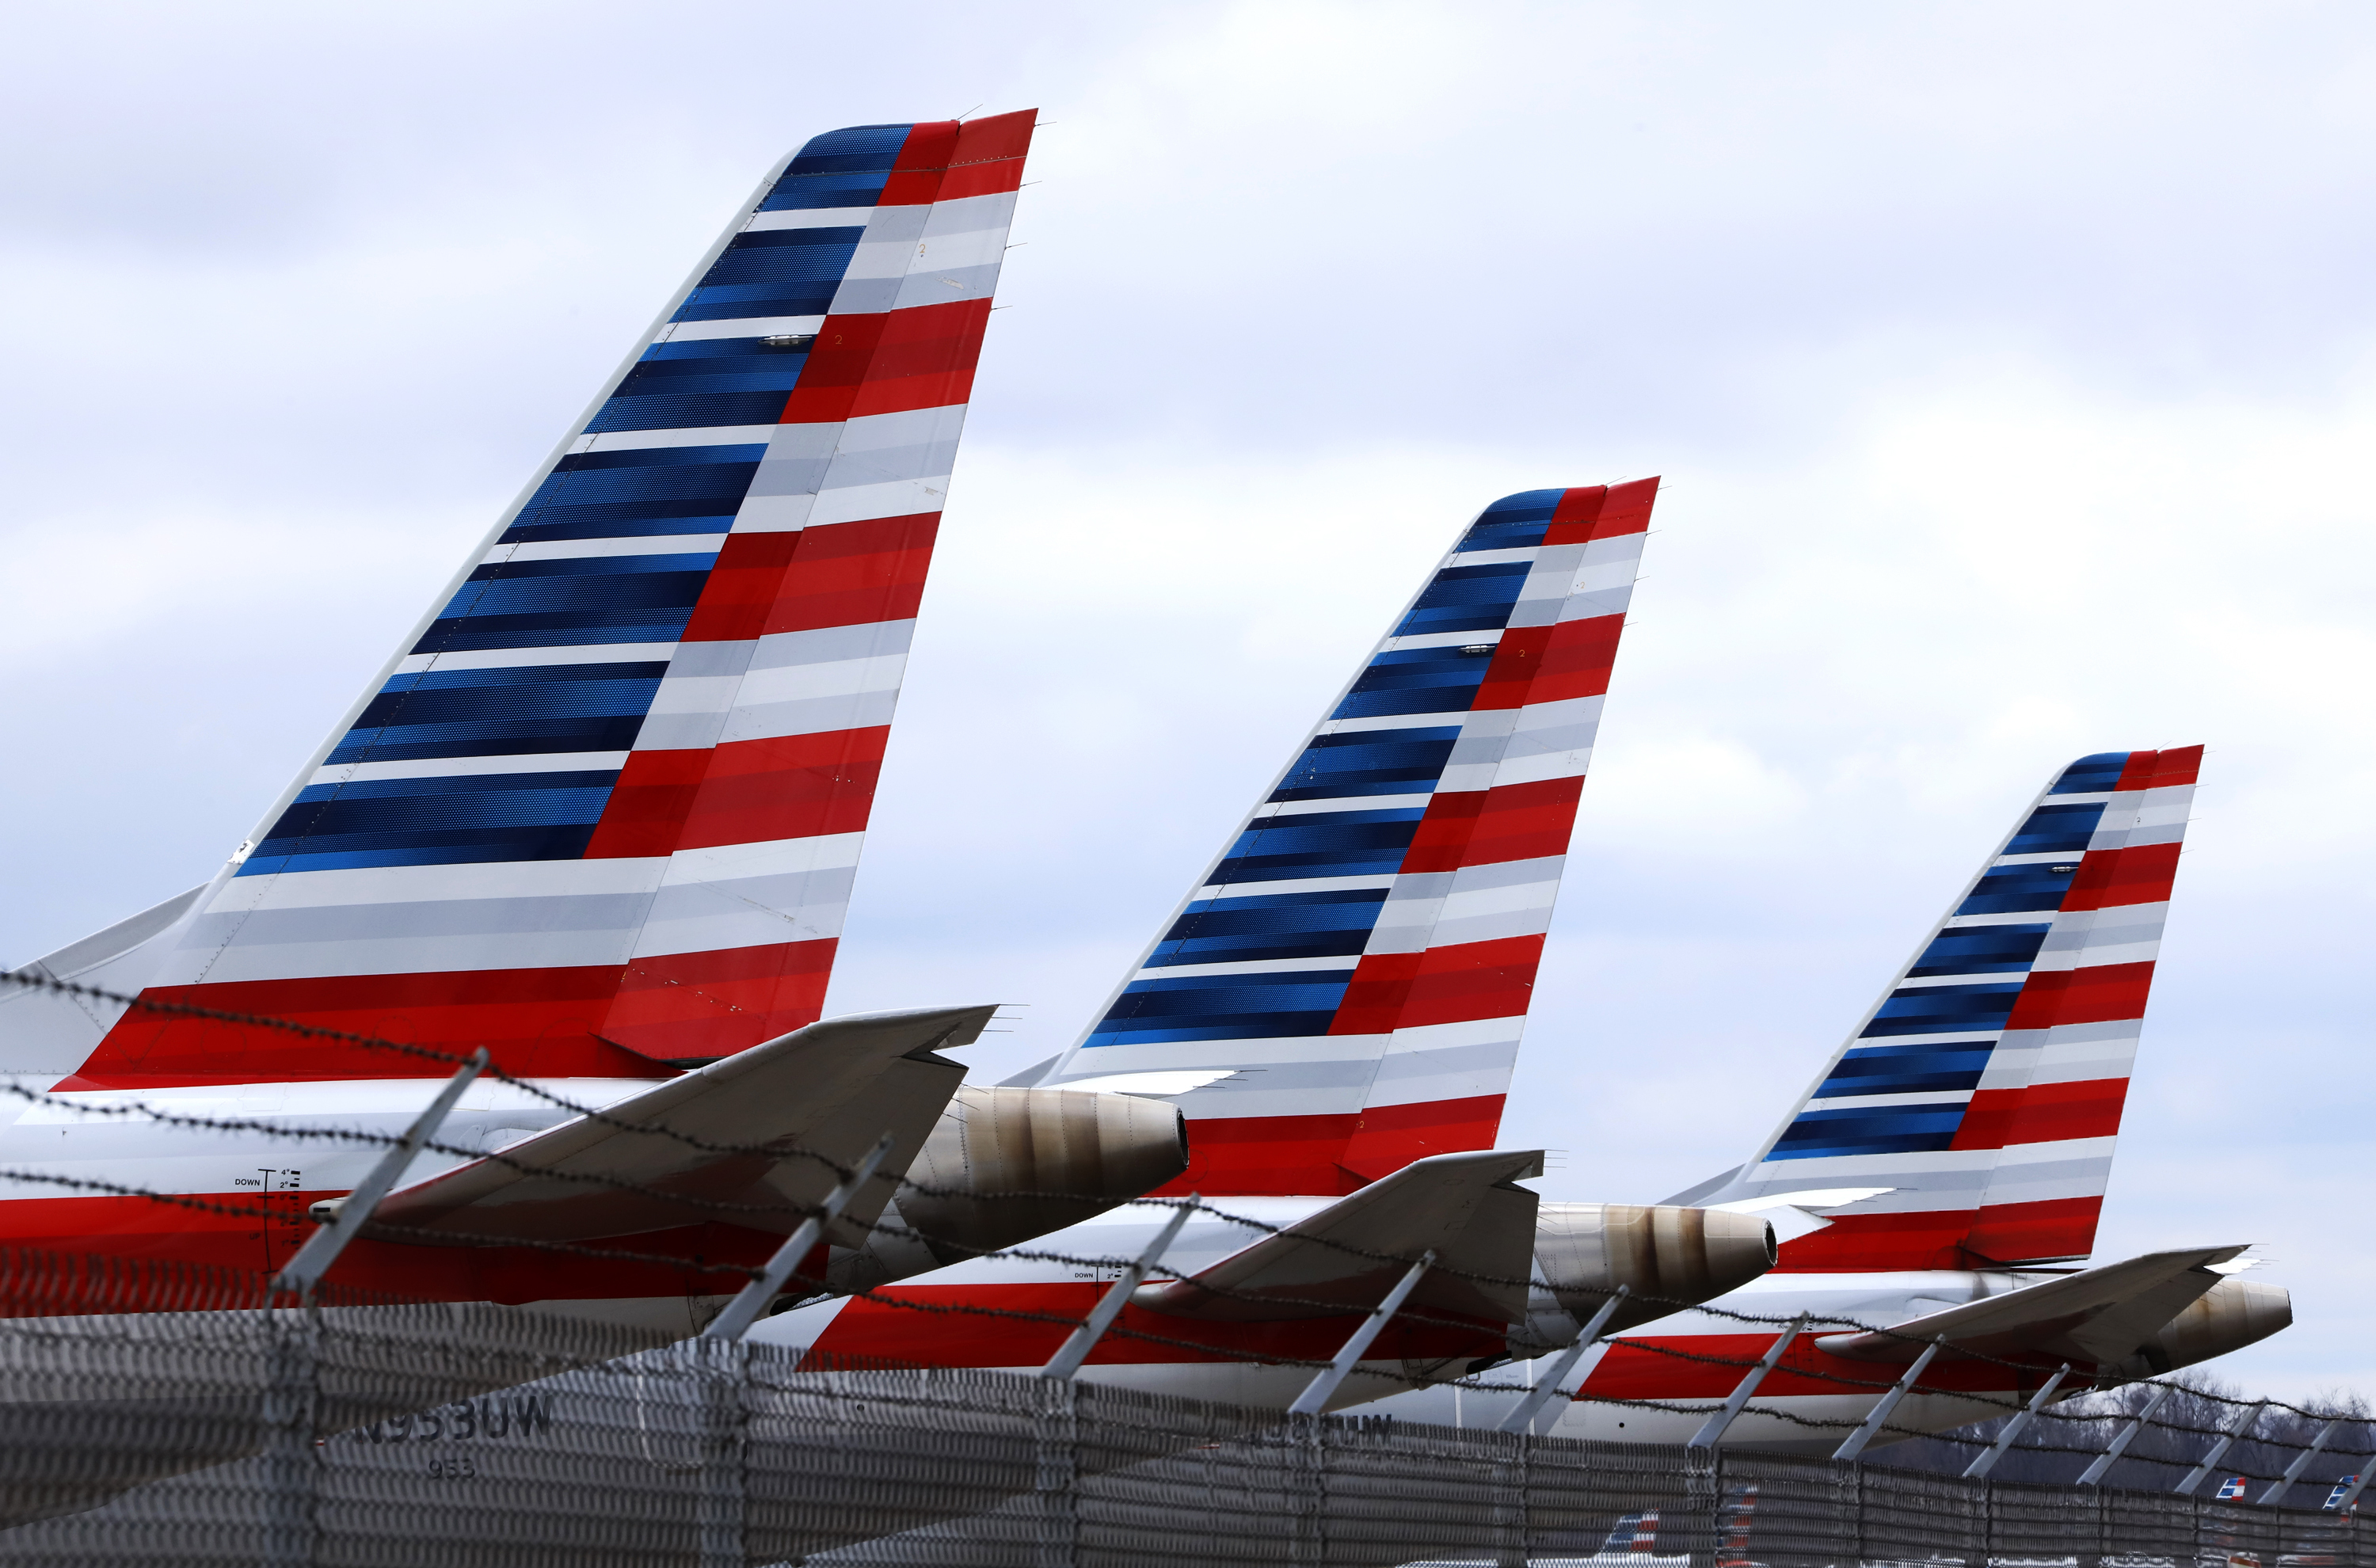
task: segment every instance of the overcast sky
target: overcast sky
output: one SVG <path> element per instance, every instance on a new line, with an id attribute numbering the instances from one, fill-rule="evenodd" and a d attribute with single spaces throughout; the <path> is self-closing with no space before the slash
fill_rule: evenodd
<path id="1" fill-rule="evenodd" d="M 0 166 L 6 731 L 0 959 L 21 961 L 206 877 L 285 784 L 773 158 L 824 128 L 1040 108 L 1030 172 L 831 1009 L 1009 1000 L 1022 1021 L 971 1052 L 992 1078 L 1065 1045 L 1468 514 L 1512 490 L 1666 476 L 1503 1142 L 1556 1147 L 1550 1196 L 1652 1201 L 1750 1153 L 2046 776 L 2085 752 L 2210 744 L 2098 1254 L 2256 1240 L 2296 1296 L 2299 1325 L 2223 1367 L 2265 1392 L 2376 1391 L 2368 946 L 2376 872 L 2369 467 L 2376 446 L 2376 14 L 2347 5 L 897 5 L 107 6 L 13 7 Z"/>

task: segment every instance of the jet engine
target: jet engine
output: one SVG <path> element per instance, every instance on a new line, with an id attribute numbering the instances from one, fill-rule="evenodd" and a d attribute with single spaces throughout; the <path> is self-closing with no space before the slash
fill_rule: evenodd
<path id="1" fill-rule="evenodd" d="M 1546 1202 L 1539 1206 L 1534 1257 L 1537 1278 L 1524 1336 L 1532 1342 L 1526 1354 L 1570 1342 L 1611 1294 L 1623 1286 L 1630 1293 L 1602 1331 L 1610 1332 L 1657 1319 L 1677 1310 L 1677 1303 L 1696 1303 L 1725 1294 L 1764 1274 L 1777 1260 L 1777 1243 L 1771 1225 L 1758 1216 L 1672 1205 L 1651 1206 Z"/>
<path id="2" fill-rule="evenodd" d="M 2121 1361 L 2098 1367 L 2097 1386 L 2107 1386 L 2154 1376 L 2215 1358 L 2262 1340 L 2288 1326 L 2292 1321 L 2289 1292 L 2282 1287 L 2229 1277 L 2219 1281 L 2168 1322 L 2133 1354 Z"/>
<path id="3" fill-rule="evenodd" d="M 1186 1123 L 1176 1106 L 1146 1098 L 1074 1090 L 962 1086 L 908 1169 L 908 1177 L 872 1235 L 838 1235 L 827 1276 L 835 1290 L 864 1289 L 1063 1229 L 1144 1194 L 1183 1172 L 1187 1163 Z"/>

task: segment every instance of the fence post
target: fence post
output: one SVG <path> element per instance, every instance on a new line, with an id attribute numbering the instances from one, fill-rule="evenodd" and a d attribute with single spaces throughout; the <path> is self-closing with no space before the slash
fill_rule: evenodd
<path id="1" fill-rule="evenodd" d="M 447 1114 L 490 1062 L 488 1049 L 481 1047 L 456 1071 L 398 1139 L 385 1151 L 362 1181 L 346 1198 L 327 1200 L 313 1206 L 312 1215 L 320 1226 L 274 1277 L 272 1289 L 297 1292 L 303 1301 L 311 1301 L 314 1290 L 350 1241 L 362 1231 L 380 1200 L 391 1190 L 422 1147 L 440 1129 Z"/>
<path id="2" fill-rule="evenodd" d="M 1701 1444 L 1686 1446 L 1683 1456 L 1684 1512 L 1689 1521 L 1694 1522 L 1705 1516 L 1712 1520 L 1722 1493 L 1721 1479 L 1722 1455 L 1716 1447 Z M 1693 1568 L 1698 1568 L 1699 1556 L 1695 1545 L 1692 1550 Z M 1712 1563 L 1715 1556 L 1711 1551 L 1708 1561 Z"/>
<path id="3" fill-rule="evenodd" d="M 702 1339 L 734 1343 L 742 1337 L 783 1289 L 792 1274 L 860 1189 L 870 1180 L 895 1145 L 894 1134 L 886 1131 L 855 1170 L 831 1190 L 815 1213 L 804 1219 L 778 1247 L 756 1276 L 751 1278 L 702 1331 Z"/>
<path id="4" fill-rule="evenodd" d="M 2072 1367 L 2065 1362 L 2038 1390 L 2023 1408 L 2012 1417 L 1990 1447 L 1975 1458 L 1963 1473 L 1965 1479 L 1980 1479 L 1989 1477 L 1997 1464 L 2010 1449 L 2021 1431 L 2069 1374 Z"/>
<path id="5" fill-rule="evenodd" d="M 1185 1204 L 1177 1208 L 1146 1249 L 1112 1283 L 1087 1317 L 1040 1371 L 1040 1377 L 1063 1380 L 1072 1378 L 1127 1303 L 1131 1296 L 1158 1263 L 1194 1210 L 1199 1195 L 1191 1192 Z"/>
<path id="6" fill-rule="evenodd" d="M 2230 1421 L 2228 1428 L 2221 1433 L 2198 1465 L 2174 1489 L 2175 1494 L 2191 1496 L 2204 1479 L 2210 1475 L 2232 1444 L 2250 1431 L 2264 1407 L 2265 1401 L 2245 1406 Z"/>
<path id="7" fill-rule="evenodd" d="M 701 1465 L 698 1472 L 697 1560 L 702 1568 L 743 1568 L 746 1562 L 747 1444 L 746 1434 L 747 1403 L 744 1393 L 748 1366 L 748 1348 L 737 1340 L 695 1339 L 685 1345 L 701 1399 Z"/>
<path id="8" fill-rule="evenodd" d="M 1290 1562 L 1316 1567 L 1326 1561 L 1325 1515 L 1327 1504 L 1325 1437 L 1325 1419 L 1315 1415 L 1290 1412 L 1284 1433 L 1289 1446 Z"/>
<path id="9" fill-rule="evenodd" d="M 2259 1502 L 2262 1506 L 2268 1506 L 2278 1503 L 2325 1445 L 2331 1436 L 2342 1423 L 2342 1418 L 2328 1420 L 2308 1446 L 2289 1466 L 2281 1478 L 2265 1490 Z"/>
<path id="10" fill-rule="evenodd" d="M 267 1380 L 261 1409 L 267 1425 L 266 1479 L 263 1562 L 269 1568 L 311 1568 L 315 1561 L 316 1504 L 319 1460 L 314 1431 L 317 1389 L 316 1360 L 319 1317 L 311 1308 L 284 1313 L 267 1308 L 262 1324 L 267 1336 Z"/>
<path id="11" fill-rule="evenodd" d="M 1861 1562 L 1866 1556 L 1867 1528 L 1865 1487 L 1866 1476 L 1862 1467 L 1851 1464 L 1843 1467 L 1844 1479 L 1851 1491 L 1851 1528 L 1849 1555 L 1853 1561 Z"/>
<path id="12" fill-rule="evenodd" d="M 1037 1568 L 1076 1568 L 1079 1544 L 1077 1501 L 1078 1459 L 1077 1386 L 1067 1377 L 1040 1380 L 1035 1484 L 1040 1504 L 1040 1532 Z"/>
<path id="13" fill-rule="evenodd" d="M 1495 1568 L 1527 1568 L 1531 1550 L 1529 1495 L 1530 1467 L 1533 1440 L 1531 1434 L 1523 1434 L 1510 1441 L 1515 1446 L 1494 1464 Z"/>
<path id="14" fill-rule="evenodd" d="M 1317 1416 L 1325 1411 L 1326 1403 L 1435 1262 L 1437 1253 L 1430 1249 L 1411 1266 L 1384 1298 L 1369 1313 L 1336 1354 L 1330 1366 L 1316 1374 L 1289 1408 L 1289 1414 Z"/>
<path id="15" fill-rule="evenodd" d="M 2088 1466 L 2074 1484 L 2081 1487 L 2097 1487 L 2113 1464 L 2119 1459 L 2162 1402 L 2166 1400 L 2175 1384 L 2159 1384 L 2146 1402 L 2115 1437 L 2105 1452 Z"/>
<path id="16" fill-rule="evenodd" d="M 1773 1369 L 1808 1321 L 1803 1314 L 1794 1319 L 1764 1353 L 1758 1363 L 1746 1373 L 1721 1408 L 1712 1413 L 1686 1444 L 1692 1448 L 1714 1448 L 1735 1419 L 1741 1413 L 1767 1373 Z"/>
<path id="17" fill-rule="evenodd" d="M 1578 1360 L 1599 1340 L 1602 1331 L 1630 1292 L 1630 1286 L 1622 1285 L 1599 1309 L 1537 1384 L 1500 1425 L 1499 1430 L 1507 1433 L 1527 1431 L 1536 1414 L 1558 1394 L 1560 1383 L 1572 1372 Z"/>
<path id="18" fill-rule="evenodd" d="M 1880 1431 L 1896 1406 L 1914 1386 L 1920 1373 L 1925 1371 L 1943 1343 L 1942 1339 L 1934 1341 L 1924 1348 L 1896 1383 L 1879 1398 L 1859 1426 L 1840 1444 L 1832 1456 L 1836 1461 L 1854 1461 Z"/>

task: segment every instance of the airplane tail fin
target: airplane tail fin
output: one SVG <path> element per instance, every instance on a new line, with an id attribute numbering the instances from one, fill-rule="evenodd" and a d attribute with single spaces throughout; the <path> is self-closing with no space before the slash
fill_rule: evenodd
<path id="1" fill-rule="evenodd" d="M 205 891 L 146 979 L 147 997 L 445 1047 L 487 1044 L 506 1071 L 536 1075 L 648 1076 L 778 1036 L 817 1018 L 885 745 L 1034 121 L 1028 113 L 967 122 L 851 127 L 814 137 L 761 184 L 593 405 L 231 866 Z M 135 1009 L 11 1048 L 10 1069 L 79 1073 L 78 1086 L 408 1075 L 435 1066 L 329 1040 Z"/>
<path id="2" fill-rule="evenodd" d="M 1192 1165 L 1172 1188 L 1206 1194 L 1346 1194 L 1427 1155 L 1490 1147 L 1496 1132 L 1657 485 L 1652 480 L 1611 487 L 1527 492 L 1498 500 L 1475 519 L 1141 958 L 1087 1033 L 1038 1080 L 1044 1087 L 1117 1088 L 1173 1099 L 1191 1122 Z"/>
<path id="3" fill-rule="evenodd" d="M 2091 1251 L 2202 753 L 2196 748 L 2091 754 L 2061 769 L 1765 1146 L 1736 1176 L 1692 1200 L 1711 1205 L 1768 1201 L 1802 1191 L 1831 1223 L 1785 1244 L 1781 1269 L 1826 1272 L 1974 1266 L 2082 1258 Z"/>

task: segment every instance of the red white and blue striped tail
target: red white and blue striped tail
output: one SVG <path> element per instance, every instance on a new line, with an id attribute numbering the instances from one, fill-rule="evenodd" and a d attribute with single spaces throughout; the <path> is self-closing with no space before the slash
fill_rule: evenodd
<path id="1" fill-rule="evenodd" d="M 1646 1553 L 1655 1550 L 1661 1515 L 1657 1509 L 1626 1514 L 1617 1520 L 1600 1549 L 1603 1554 L 1635 1552 Z"/>
<path id="2" fill-rule="evenodd" d="M 1837 1210 L 1813 1203 L 1832 1223 L 1785 1244 L 1781 1268 L 1805 1272 L 1957 1268 L 2082 1258 L 2091 1251 L 2200 762 L 2202 747 L 2092 754 L 2060 771 L 1759 1154 L 1727 1182 L 1688 1196 L 1712 1205 L 1805 1192 L 1843 1202 L 1852 1190 L 1883 1190 Z"/>
<path id="3" fill-rule="evenodd" d="M 141 967 L 148 997 L 446 1047 L 484 1044 L 516 1075 L 651 1076 L 779 1036 L 819 1016 L 1035 119 L 1025 113 L 968 122 L 859 126 L 814 137 L 760 185 L 596 402 L 230 868 L 104 972 L 119 983 Z M 69 1087 L 404 1075 L 438 1067 L 329 1040 L 138 1010 L 10 1039 L 7 1069 L 77 1073 Z"/>
<path id="4" fill-rule="evenodd" d="M 1088 1032 L 1038 1080 L 1042 1086 L 1123 1088 L 1173 1099 L 1191 1122 L 1192 1165 L 1173 1187 L 1210 1194 L 1346 1194 L 1428 1155 L 1491 1147 L 1496 1134 L 1657 481 L 1527 493 L 1497 501 L 1476 518 L 1141 958 Z"/>

